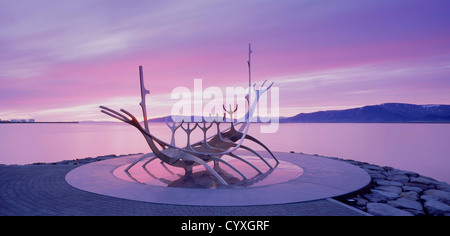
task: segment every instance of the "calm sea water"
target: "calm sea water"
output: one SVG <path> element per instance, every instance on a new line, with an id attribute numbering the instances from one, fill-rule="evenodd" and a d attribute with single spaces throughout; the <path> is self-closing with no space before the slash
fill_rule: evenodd
<path id="1" fill-rule="evenodd" d="M 443 181 L 450 183 L 450 124 L 280 124 L 278 132 L 273 134 L 260 134 L 259 129 L 259 124 L 252 124 L 249 134 L 258 138 L 272 150 L 287 152 L 291 151 L 352 159 L 411 171 Z M 26 164 L 38 162 L 53 162 L 72 159 L 112 154 L 116 155 L 146 152 L 150 151 L 142 136 L 135 128 L 128 125 L 119 123 L 105 124 L 79 123 L 81 124 L 0 124 L 0 164 Z M 168 142 L 170 138 L 170 130 L 163 123 L 151 123 L 150 127 L 153 134 Z M 182 132 L 178 132 L 177 141 L 180 146 L 184 146 L 185 142 Z M 194 133 L 192 139 L 199 140 L 202 133 Z"/>

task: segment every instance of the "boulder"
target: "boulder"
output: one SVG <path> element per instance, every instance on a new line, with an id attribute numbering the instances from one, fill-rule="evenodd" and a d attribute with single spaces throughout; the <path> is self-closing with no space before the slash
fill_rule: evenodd
<path id="1" fill-rule="evenodd" d="M 381 180 L 386 178 L 383 174 L 379 173 L 370 173 L 368 172 L 370 176 L 374 182 L 377 180 Z"/>
<path id="2" fill-rule="evenodd" d="M 444 182 L 440 182 L 436 183 L 436 188 L 444 191 L 450 192 L 450 185 L 448 183 Z"/>
<path id="3" fill-rule="evenodd" d="M 374 189 L 371 189 L 372 192 L 380 195 L 384 197 L 388 200 L 394 200 L 398 198 L 399 198 L 399 194 L 392 192 L 383 191 Z"/>
<path id="4" fill-rule="evenodd" d="M 409 177 L 406 175 L 402 175 L 396 174 L 398 175 L 392 175 L 387 177 L 388 180 L 402 183 L 406 183 L 409 182 Z"/>
<path id="5" fill-rule="evenodd" d="M 387 177 L 380 172 L 381 171 L 376 171 L 367 169 L 363 169 L 373 178 L 385 179 Z"/>
<path id="6" fill-rule="evenodd" d="M 429 195 L 434 196 L 438 198 L 438 200 L 442 202 L 450 205 L 450 192 L 440 190 L 436 189 L 431 189 L 423 192 L 423 195 Z"/>
<path id="7" fill-rule="evenodd" d="M 410 179 L 410 182 L 413 183 L 422 184 L 426 185 L 435 184 L 439 182 L 431 178 L 422 176 L 418 176 L 420 177 L 414 177 Z"/>
<path id="8" fill-rule="evenodd" d="M 416 201 L 410 199 L 404 198 L 401 197 L 394 201 L 389 201 L 388 204 L 394 207 L 402 209 L 410 209 L 423 212 L 423 209 L 422 204 Z"/>
<path id="9" fill-rule="evenodd" d="M 117 156 L 113 154 L 110 155 L 100 156 L 98 156 L 95 158 L 97 161 L 111 159 L 111 158 L 115 158 Z"/>
<path id="10" fill-rule="evenodd" d="M 424 210 L 420 210 L 408 209 L 402 209 L 409 212 L 415 216 L 426 216 L 426 214 Z"/>
<path id="11" fill-rule="evenodd" d="M 356 201 L 356 205 L 360 207 L 365 207 L 365 206 L 368 202 L 369 201 L 361 197 L 359 197 L 355 199 Z"/>
<path id="12" fill-rule="evenodd" d="M 414 216 L 410 212 L 396 208 L 390 205 L 382 203 L 367 203 L 366 208 L 367 208 L 367 212 L 373 215 L 378 216 Z"/>
<path id="13" fill-rule="evenodd" d="M 438 197 L 430 195 L 421 195 L 420 198 L 425 201 L 436 200 L 438 200 Z"/>
<path id="14" fill-rule="evenodd" d="M 450 212 L 450 206 L 446 204 L 436 200 L 429 200 L 431 201 L 427 201 L 424 203 L 424 207 L 428 213 L 429 214 L 433 216 L 441 216 L 448 215 Z M 367 205 L 370 204 L 369 202 Z"/>
<path id="15" fill-rule="evenodd" d="M 370 194 L 364 194 L 366 195 L 362 196 L 370 202 L 375 203 L 386 203 L 388 201 L 387 198 L 379 194 L 373 193 L 368 193 Z"/>
<path id="16" fill-rule="evenodd" d="M 420 199 L 418 193 L 414 191 L 406 191 L 408 192 L 403 192 L 398 195 L 402 198 L 405 198 L 416 201 Z"/>
<path id="17" fill-rule="evenodd" d="M 423 192 L 423 189 L 419 187 L 410 186 L 406 185 L 405 184 L 402 188 L 404 189 L 402 190 L 406 192 L 409 191 L 413 191 L 419 194 Z"/>
<path id="18" fill-rule="evenodd" d="M 377 190 L 379 190 L 388 192 L 392 192 L 398 194 L 402 193 L 402 191 L 403 191 L 401 187 L 386 185 L 382 185 L 374 188 Z"/>
<path id="19" fill-rule="evenodd" d="M 399 182 L 394 181 L 382 180 L 377 180 L 375 183 L 378 185 L 387 185 L 401 187 L 403 186 L 403 184 Z"/>
<path id="20" fill-rule="evenodd" d="M 404 183 L 405 186 L 416 187 L 421 188 L 422 190 L 422 191 L 430 189 L 430 186 L 425 184 L 416 183 L 412 183 L 411 182 L 407 183 Z"/>
<path id="21" fill-rule="evenodd" d="M 420 175 L 418 173 L 410 171 L 396 169 L 391 171 L 393 172 L 393 173 L 401 175 L 405 175 L 409 177 L 419 177 Z"/>
<path id="22" fill-rule="evenodd" d="M 347 159 L 345 160 L 344 161 L 354 165 L 360 166 L 361 167 L 364 163 L 354 160 Z M 329 156 L 328 158 L 330 158 Z"/>
<path id="23" fill-rule="evenodd" d="M 376 165 L 365 163 L 360 166 L 364 169 L 375 171 L 379 171 L 381 172 L 385 170 L 381 167 Z"/>
<path id="24" fill-rule="evenodd" d="M 362 168 L 368 173 L 371 174 L 381 174 L 381 172 L 379 171 Z M 385 177 L 383 174 L 384 177 L 382 178 L 386 178 Z"/>

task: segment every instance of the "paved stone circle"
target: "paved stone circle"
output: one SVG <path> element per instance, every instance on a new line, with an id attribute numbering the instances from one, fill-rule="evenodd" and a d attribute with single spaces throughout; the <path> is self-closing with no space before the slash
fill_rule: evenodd
<path id="1" fill-rule="evenodd" d="M 140 155 L 111 159 L 87 164 L 75 169 L 66 175 L 66 181 L 71 185 L 79 189 L 99 194 L 133 200 L 165 204 L 204 206 L 234 206 L 267 205 L 304 202 L 345 195 L 365 188 L 370 182 L 370 176 L 366 171 L 354 165 L 344 162 L 327 158 L 282 152 L 274 152 L 280 162 L 289 163 L 284 167 L 277 168 L 266 179 L 283 177 L 287 169 L 297 167 L 302 170 L 302 174 L 281 182 L 253 187 L 209 189 L 169 187 L 149 185 L 139 182 L 127 181 L 114 174 L 118 168 L 128 165 L 138 159 Z M 135 165 L 135 169 L 142 169 L 141 165 Z"/>
<path id="2" fill-rule="evenodd" d="M 66 174 L 77 166 L 53 165 L 0 165 L 0 215 L 27 215 L 62 216 L 66 215 L 73 216 L 103 216 L 112 215 L 125 216 L 129 215 L 134 216 L 144 215 L 151 216 L 280 216 L 324 216 L 328 215 L 339 216 L 360 216 L 364 214 L 351 208 L 327 199 L 298 203 L 255 206 L 216 207 L 208 206 L 189 206 L 151 203 L 124 199 L 96 194 L 77 189 L 69 185 L 65 180 Z"/>

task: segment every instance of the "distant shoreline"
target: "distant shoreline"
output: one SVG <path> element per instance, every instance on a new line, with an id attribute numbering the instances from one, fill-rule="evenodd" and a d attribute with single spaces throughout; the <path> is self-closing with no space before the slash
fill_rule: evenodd
<path id="1" fill-rule="evenodd" d="M 0 124 L 68 124 L 79 123 L 81 122 L 74 121 L 72 122 L 0 122 Z"/>
<path id="2" fill-rule="evenodd" d="M 278 123 L 295 124 L 450 124 L 450 122 L 446 121 L 440 122 L 435 122 L 431 121 L 431 122 L 422 121 L 418 121 L 400 122 L 282 122 L 284 121 Z M 257 122 L 260 123 L 264 123 L 262 122 Z"/>
<path id="3" fill-rule="evenodd" d="M 450 124 L 450 122 L 286 122 L 281 121 L 277 123 L 281 124 Z M 109 121 L 101 122 L 90 122 L 78 121 L 74 121 L 72 122 L 0 122 L 0 126 L 2 124 L 106 124 L 104 123 L 111 124 L 118 124 L 122 122 L 113 122 Z M 257 124 L 270 124 L 270 122 L 252 122 L 250 123 Z M 149 121 L 149 123 L 158 123 L 165 124 L 165 122 L 159 121 Z"/>
<path id="4" fill-rule="evenodd" d="M 450 122 L 288 122 L 280 121 L 279 124 L 450 124 Z M 102 122 L 101 121 L 97 122 L 86 122 L 80 121 L 82 122 L 76 122 L 79 123 L 83 124 L 96 123 L 105 123 L 118 124 L 123 122 L 108 121 Z M 163 121 L 150 121 L 149 119 L 149 124 L 156 123 L 160 123 L 165 124 L 165 122 Z M 251 122 L 249 123 L 256 124 L 270 124 L 270 122 Z M 191 122 L 184 122 L 187 123 L 193 123 Z M 227 123 L 229 122 L 224 122 Z"/>

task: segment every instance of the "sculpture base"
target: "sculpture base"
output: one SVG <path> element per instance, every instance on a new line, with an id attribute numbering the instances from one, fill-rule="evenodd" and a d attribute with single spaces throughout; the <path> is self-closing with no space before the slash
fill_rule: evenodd
<path id="1" fill-rule="evenodd" d="M 166 187 L 158 181 L 152 181 L 141 172 L 142 176 L 136 175 L 144 184 L 125 178 L 120 172 L 124 173 L 120 169 L 136 160 L 140 155 L 117 158 L 87 164 L 74 169 L 66 175 L 66 181 L 72 186 L 89 192 L 121 198 L 155 203 L 185 205 L 218 206 L 236 206 L 255 205 L 278 204 L 309 201 L 344 195 L 363 189 L 370 183 L 370 177 L 368 173 L 357 166 L 341 161 L 328 158 L 293 153 L 273 152 L 280 161 L 280 165 L 273 172 L 281 171 L 285 174 L 273 175 L 273 179 L 269 181 L 271 174 L 265 179 L 250 186 L 237 186 L 230 188 L 218 188 L 214 189 L 204 188 Z M 283 180 L 277 178 L 281 176 L 288 176 L 292 168 L 292 176 Z M 271 160 L 270 155 L 260 151 L 267 161 Z M 284 165 L 289 171 L 282 170 Z M 153 165 L 160 165 L 158 160 Z M 239 155 L 246 155 L 246 153 L 237 153 Z M 145 181 L 146 177 L 151 182 Z"/>

